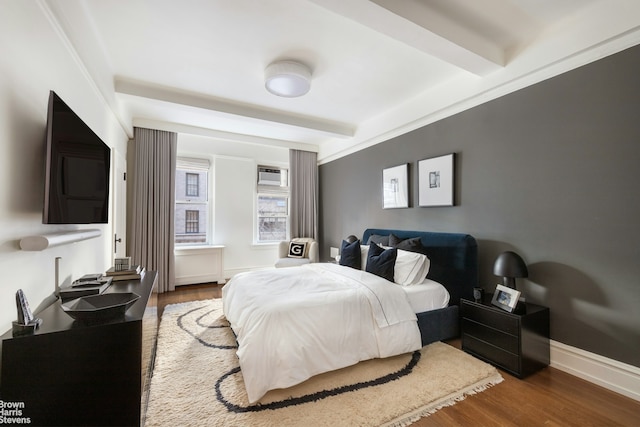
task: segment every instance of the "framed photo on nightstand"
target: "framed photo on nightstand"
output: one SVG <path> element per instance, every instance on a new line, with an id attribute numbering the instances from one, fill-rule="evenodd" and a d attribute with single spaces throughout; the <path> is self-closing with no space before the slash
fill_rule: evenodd
<path id="1" fill-rule="evenodd" d="M 492 298 L 492 305 L 499 307 L 506 311 L 510 313 L 514 311 L 518 302 L 521 292 L 511 288 L 498 284 Z"/>

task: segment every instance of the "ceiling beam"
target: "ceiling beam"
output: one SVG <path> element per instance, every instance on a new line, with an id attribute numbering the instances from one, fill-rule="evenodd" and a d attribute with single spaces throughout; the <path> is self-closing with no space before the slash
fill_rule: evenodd
<path id="1" fill-rule="evenodd" d="M 344 17 L 352 20 L 415 48 L 427 54 L 440 59 L 478 76 L 485 76 L 504 67 L 504 51 L 494 44 L 466 31 L 461 27 L 452 29 L 449 24 L 442 26 L 441 17 L 434 13 L 429 13 L 423 4 L 414 0 L 404 0 L 400 2 L 396 0 L 310 0 L 315 3 Z"/>
<path id="2" fill-rule="evenodd" d="M 265 123 L 274 123 L 310 131 L 330 137 L 345 138 L 352 138 L 355 133 L 355 127 L 346 124 L 321 120 L 289 114 L 283 112 L 264 109 L 252 106 L 172 89 L 148 85 L 143 83 L 118 79 L 115 82 L 115 93 L 122 94 L 159 102 L 163 102 L 195 108 L 224 114 L 249 120 L 254 120 Z"/>
<path id="3" fill-rule="evenodd" d="M 318 152 L 319 149 L 317 145 L 272 139 L 260 136 L 246 135 L 230 132 L 226 132 L 213 129 L 170 122 L 151 119 L 137 118 L 133 120 L 133 126 L 179 133 L 180 134 L 187 134 L 201 136 L 221 141 L 260 146 L 265 146 L 278 147 L 288 149 L 294 149 L 313 152 Z"/>

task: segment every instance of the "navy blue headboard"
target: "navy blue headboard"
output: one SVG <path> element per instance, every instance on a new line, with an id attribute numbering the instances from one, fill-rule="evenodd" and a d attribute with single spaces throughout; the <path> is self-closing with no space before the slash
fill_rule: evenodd
<path id="1" fill-rule="evenodd" d="M 383 229 L 366 229 L 361 242 L 366 245 L 370 236 L 375 235 L 387 236 L 393 234 L 401 239 L 420 237 L 424 250 L 424 254 L 430 259 L 431 265 L 427 277 L 444 285 L 450 293 L 450 305 L 458 305 L 461 297 L 473 300 L 473 287 L 478 286 L 478 267 L 477 244 L 475 238 L 467 234 Z"/>

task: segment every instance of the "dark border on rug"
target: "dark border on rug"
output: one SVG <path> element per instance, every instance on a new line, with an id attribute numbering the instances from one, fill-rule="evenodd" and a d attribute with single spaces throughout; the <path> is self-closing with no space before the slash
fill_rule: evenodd
<path id="1" fill-rule="evenodd" d="M 411 360 L 400 370 L 372 380 L 338 387 L 330 390 L 325 390 L 302 396 L 264 404 L 259 404 L 247 406 L 242 406 L 234 404 L 226 400 L 222 394 L 221 387 L 222 383 L 229 377 L 240 372 L 240 367 L 237 367 L 226 373 L 217 380 L 215 387 L 217 400 L 225 406 L 229 412 L 239 413 L 256 412 L 279 409 L 313 402 L 342 394 L 388 383 L 399 379 L 410 374 L 418 363 L 421 357 L 420 350 L 413 352 Z"/>
<path id="2" fill-rule="evenodd" d="M 188 315 L 196 311 L 202 309 L 206 307 L 199 307 L 189 311 L 178 317 L 177 322 L 178 327 L 184 331 L 195 339 L 203 345 L 207 347 L 221 349 L 234 349 L 238 348 L 237 345 L 218 345 L 209 343 L 203 340 L 187 329 L 183 324 L 183 318 Z M 201 327 L 205 328 L 220 329 L 230 329 L 230 325 L 204 325 L 200 324 L 201 319 L 215 310 L 215 309 L 207 312 L 200 316 L 196 320 L 196 324 Z"/>

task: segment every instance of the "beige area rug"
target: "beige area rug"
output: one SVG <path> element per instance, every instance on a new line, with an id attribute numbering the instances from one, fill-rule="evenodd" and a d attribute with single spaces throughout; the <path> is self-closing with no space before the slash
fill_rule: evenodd
<path id="1" fill-rule="evenodd" d="M 256 405 L 248 405 L 242 377 L 235 352 L 236 342 L 223 314 L 221 299 L 168 305 L 161 320 L 156 361 L 152 380 L 146 417 L 146 427 L 161 426 L 404 426 L 445 406 L 451 405 L 468 395 L 476 393 L 503 380 L 495 368 L 445 343 L 433 343 L 412 354 L 362 362 L 354 366 L 314 377 L 304 383 L 294 387 L 270 392 Z"/>

